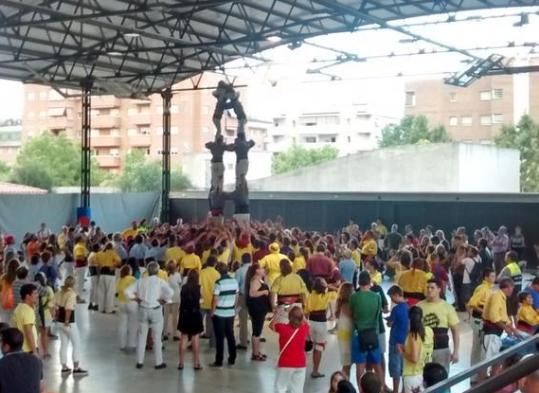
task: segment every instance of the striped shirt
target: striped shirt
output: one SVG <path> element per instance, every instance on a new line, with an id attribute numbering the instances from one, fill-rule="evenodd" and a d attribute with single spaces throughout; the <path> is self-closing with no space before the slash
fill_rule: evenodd
<path id="1" fill-rule="evenodd" d="M 227 275 L 223 275 L 220 279 L 216 281 L 213 294 L 218 297 L 216 309 L 214 315 L 225 318 L 235 316 L 235 312 L 236 298 L 239 290 L 238 283 L 235 279 Z"/>

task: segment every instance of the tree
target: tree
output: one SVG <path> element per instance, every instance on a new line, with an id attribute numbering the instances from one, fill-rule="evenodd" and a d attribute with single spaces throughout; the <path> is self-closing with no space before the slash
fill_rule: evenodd
<path id="1" fill-rule="evenodd" d="M 11 169 L 9 165 L 2 161 L 0 161 L 0 181 L 6 181 L 8 180 L 10 175 Z"/>
<path id="2" fill-rule="evenodd" d="M 273 161 L 272 168 L 274 173 L 278 174 L 294 170 L 303 167 L 315 165 L 319 163 L 337 158 L 338 154 L 338 150 L 335 148 L 330 146 L 326 146 L 316 149 L 307 149 L 301 146 L 295 144 L 285 152 L 277 154 Z"/>
<path id="3" fill-rule="evenodd" d="M 146 159 L 144 152 L 136 150 L 127 154 L 125 158 L 124 169 L 116 184 L 123 192 L 143 192 L 156 191 L 161 189 L 162 170 L 160 162 L 155 161 L 153 162 Z M 192 187 L 189 179 L 182 173 L 181 169 L 171 171 L 171 190 L 178 191 Z"/>
<path id="4" fill-rule="evenodd" d="M 425 116 L 405 116 L 399 124 L 392 124 L 383 128 L 382 132 L 382 136 L 379 142 L 380 147 L 387 147 L 423 143 L 434 143 L 449 142 L 452 140 L 443 126 L 438 126 L 429 130 L 428 121 Z"/>
<path id="5" fill-rule="evenodd" d="M 16 183 L 47 189 L 57 186 L 76 186 L 80 185 L 80 177 L 81 155 L 80 146 L 64 135 L 56 136 L 45 133 L 40 136 L 31 139 L 25 143 L 18 155 L 10 179 Z M 105 178 L 105 173 L 98 167 L 93 159 L 91 169 L 92 173 L 91 180 L 92 185 L 99 185 Z"/>
<path id="6" fill-rule="evenodd" d="M 503 126 L 500 134 L 495 140 L 497 146 L 507 148 L 513 148 L 519 150 L 520 154 L 520 172 L 521 190 L 525 192 L 539 192 L 539 123 L 534 122 L 532 118 L 525 114 L 516 126 Z"/>

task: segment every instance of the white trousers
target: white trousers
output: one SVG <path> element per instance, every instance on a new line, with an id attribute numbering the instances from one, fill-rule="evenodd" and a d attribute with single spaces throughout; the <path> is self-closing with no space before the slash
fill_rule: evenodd
<path id="1" fill-rule="evenodd" d="M 75 290 L 79 298 L 82 299 L 83 297 L 84 282 L 86 275 L 87 270 L 87 266 L 83 266 L 85 267 L 76 267 L 75 270 L 75 277 L 76 283 Z"/>
<path id="2" fill-rule="evenodd" d="M 164 307 L 164 334 L 171 338 L 176 336 L 179 314 L 179 309 L 180 303 L 167 303 Z"/>
<path id="3" fill-rule="evenodd" d="M 72 359 L 73 363 L 78 363 L 80 360 L 80 338 L 78 328 L 75 322 L 70 324 L 69 323 L 69 327 L 65 326 L 62 322 L 62 324 L 58 324 L 59 329 L 60 341 L 60 359 L 62 366 L 67 366 L 68 349 L 70 342 L 72 347 Z"/>
<path id="4" fill-rule="evenodd" d="M 163 363 L 162 348 L 162 344 L 163 316 L 162 306 L 155 309 L 150 309 L 139 307 L 138 310 L 138 319 L 139 325 L 137 351 L 137 363 L 142 364 L 143 365 L 147 338 L 149 328 L 152 328 L 153 347 L 155 358 L 155 365 L 159 365 Z"/>
<path id="5" fill-rule="evenodd" d="M 277 373 L 275 385 L 275 393 L 303 393 L 306 372 L 306 368 L 289 368 L 279 367 Z"/>
<path id="6" fill-rule="evenodd" d="M 98 288 L 97 293 L 97 302 L 99 311 L 102 312 L 110 313 L 114 311 L 115 285 L 115 275 L 106 275 L 104 274 L 99 276 Z"/>
<path id="7" fill-rule="evenodd" d="M 64 268 L 64 272 L 65 274 L 64 278 L 70 276 L 76 277 L 75 276 L 74 271 L 74 262 L 65 262 L 62 264 Z"/>
<path id="8" fill-rule="evenodd" d="M 119 317 L 119 324 L 118 329 L 120 345 L 120 348 L 136 348 L 137 344 L 137 335 L 138 327 L 137 318 L 138 304 L 135 302 L 130 302 L 128 303 L 120 303 L 118 311 Z"/>
<path id="9" fill-rule="evenodd" d="M 423 376 L 421 375 L 416 375 L 414 376 L 404 376 L 403 379 L 403 392 L 406 393 L 415 393 L 423 391 Z"/>
<path id="10" fill-rule="evenodd" d="M 90 298 L 89 302 L 94 305 L 98 305 L 98 296 L 97 296 L 99 281 L 99 275 L 95 275 L 90 277 L 90 281 L 91 285 L 90 290 Z"/>

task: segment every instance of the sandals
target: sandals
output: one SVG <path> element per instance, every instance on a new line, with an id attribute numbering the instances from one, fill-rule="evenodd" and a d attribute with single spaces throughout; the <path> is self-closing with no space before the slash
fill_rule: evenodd
<path id="1" fill-rule="evenodd" d="M 267 360 L 267 356 L 263 354 L 259 354 L 255 355 L 252 355 L 251 360 L 254 361 L 265 361 Z"/>
<path id="2" fill-rule="evenodd" d="M 177 368 L 179 370 L 183 370 L 184 366 L 182 363 L 180 363 Z"/>
<path id="3" fill-rule="evenodd" d="M 194 369 L 196 371 L 202 370 L 204 368 L 199 364 L 195 364 Z"/>
<path id="4" fill-rule="evenodd" d="M 325 376 L 325 375 L 318 372 L 316 373 L 312 372 L 314 373 L 311 373 L 311 377 L 314 378 L 324 378 Z"/>

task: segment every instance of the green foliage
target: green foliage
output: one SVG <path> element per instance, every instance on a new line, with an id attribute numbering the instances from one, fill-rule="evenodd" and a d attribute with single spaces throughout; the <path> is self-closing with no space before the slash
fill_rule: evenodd
<path id="1" fill-rule="evenodd" d="M 75 143 L 66 136 L 55 136 L 48 133 L 42 135 L 31 139 L 26 142 L 19 153 L 11 175 L 11 181 L 18 183 L 46 189 L 50 189 L 55 186 L 78 186 L 80 183 L 80 169 L 81 161 L 80 146 Z M 92 185 L 99 185 L 105 178 L 105 174 L 102 170 L 98 168 L 96 163 L 92 160 Z"/>
<path id="2" fill-rule="evenodd" d="M 513 148 L 519 150 L 521 163 L 520 170 L 521 190 L 525 192 L 539 192 L 539 123 L 535 123 L 531 117 L 524 115 L 516 126 L 503 126 L 500 135 L 495 139 L 496 143 L 498 147 Z"/>
<path id="3" fill-rule="evenodd" d="M 143 151 L 136 150 L 126 155 L 124 167 L 123 171 L 116 184 L 123 192 L 147 192 L 160 190 L 161 186 L 162 170 L 161 165 L 158 161 L 152 162 L 147 160 Z M 176 191 L 183 190 L 192 186 L 189 179 L 184 175 L 181 170 L 171 170 L 171 190 Z"/>
<path id="4" fill-rule="evenodd" d="M 0 161 L 0 181 L 7 181 L 9 178 L 11 171 L 11 169 L 9 165 L 2 161 Z"/>
<path id="5" fill-rule="evenodd" d="M 326 161 L 334 159 L 338 156 L 338 149 L 330 146 L 326 146 L 316 149 L 307 149 L 301 146 L 295 144 L 285 152 L 277 154 L 273 161 L 272 166 L 273 172 L 277 174 L 283 173 L 307 166 L 311 166 Z"/>
<path id="6" fill-rule="evenodd" d="M 382 136 L 379 142 L 380 147 L 387 147 L 403 145 L 426 143 L 433 143 L 450 142 L 451 140 L 444 127 L 440 126 L 430 129 L 429 128 L 427 119 L 423 116 L 405 116 L 399 124 L 394 124 L 386 126 L 382 131 Z"/>

